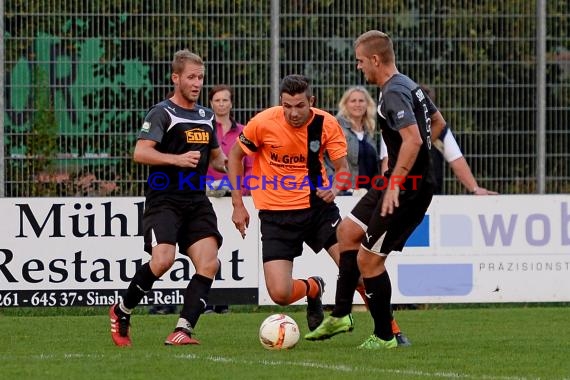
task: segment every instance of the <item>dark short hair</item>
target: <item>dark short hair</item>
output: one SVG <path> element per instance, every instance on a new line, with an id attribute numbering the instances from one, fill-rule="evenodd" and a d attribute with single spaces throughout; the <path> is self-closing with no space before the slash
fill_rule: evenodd
<path id="1" fill-rule="evenodd" d="M 291 95 L 295 95 L 305 93 L 308 99 L 312 96 L 309 80 L 308 78 L 302 75 L 296 74 L 291 74 L 283 78 L 280 85 L 280 96 L 284 93 Z"/>
<path id="2" fill-rule="evenodd" d="M 233 92 L 232 88 L 228 85 L 224 84 L 220 84 L 215 86 L 209 91 L 208 96 L 208 100 L 211 102 L 215 94 L 221 91 L 228 91 L 230 95 L 230 100 L 234 101 L 233 100 Z"/>

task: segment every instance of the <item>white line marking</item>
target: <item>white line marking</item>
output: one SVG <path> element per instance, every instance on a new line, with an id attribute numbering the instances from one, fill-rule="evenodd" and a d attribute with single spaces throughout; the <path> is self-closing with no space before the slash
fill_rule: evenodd
<path id="1" fill-rule="evenodd" d="M 492 379 L 505 380 L 526 380 L 529 379 L 525 377 L 507 376 L 501 376 L 485 375 L 477 376 L 465 374 L 446 372 L 429 372 L 418 370 L 409 369 L 405 370 L 393 369 L 388 369 L 365 367 L 353 367 L 345 365 L 334 365 L 312 362 L 286 361 L 275 360 L 239 360 L 232 358 L 218 356 L 189 354 L 177 355 L 173 357 L 183 359 L 230 363 L 233 364 L 243 364 L 252 365 L 259 364 L 275 366 L 290 366 L 305 367 L 337 371 L 342 372 L 359 372 L 383 374 L 409 375 L 418 376 L 429 378 L 478 379 L 488 380 Z"/>
<path id="2" fill-rule="evenodd" d="M 190 354 L 180 354 L 173 357 L 183 360 L 193 360 L 208 361 L 216 363 L 221 363 L 255 365 L 258 364 L 276 366 L 291 366 L 312 368 L 350 373 L 357 372 L 364 373 L 402 375 L 415 376 L 429 378 L 458 379 L 464 379 L 487 380 L 495 379 L 500 380 L 526 380 L 530 379 L 526 377 L 510 376 L 496 376 L 488 374 L 478 375 L 474 375 L 451 372 L 433 372 L 411 369 L 394 369 L 367 367 L 355 367 L 344 365 L 333 365 L 315 362 L 301 361 L 261 360 L 245 360 L 228 357 L 208 355 Z M 71 360 L 97 359 L 99 360 L 114 356 L 96 353 L 75 353 L 53 354 L 42 353 L 28 356 L 32 360 L 43 360 L 47 361 L 64 359 Z M 21 359 L 25 356 L 17 355 L 0 355 L 0 362 L 7 360 Z M 144 357 L 148 359 L 161 356 L 151 354 Z"/>

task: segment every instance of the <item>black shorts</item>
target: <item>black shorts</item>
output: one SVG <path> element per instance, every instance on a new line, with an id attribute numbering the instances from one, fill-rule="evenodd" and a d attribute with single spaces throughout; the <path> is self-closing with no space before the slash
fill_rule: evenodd
<path id="1" fill-rule="evenodd" d="M 210 236 L 216 237 L 219 249 L 223 239 L 217 227 L 217 218 L 212 205 L 206 195 L 202 194 L 182 198 L 167 198 L 155 199 L 146 203 L 143 218 L 144 242 L 144 250 L 150 254 L 154 246 L 164 243 L 173 245 L 178 243 L 180 253 L 185 254 L 188 248 L 196 242 Z"/>
<path id="2" fill-rule="evenodd" d="M 433 186 L 425 185 L 421 190 L 409 191 L 401 191 L 399 199 L 399 207 L 395 208 L 393 213 L 382 217 L 380 211 L 385 191 L 372 189 L 358 202 L 351 212 L 348 217 L 361 226 L 365 232 L 365 236 L 362 241 L 362 246 L 371 252 L 386 255 L 393 251 L 401 251 L 410 235 L 422 221 L 433 197 Z"/>
<path id="3" fill-rule="evenodd" d="M 317 254 L 323 249 L 327 249 L 336 243 L 336 229 L 341 219 L 338 207 L 333 203 L 321 207 L 298 210 L 276 211 L 260 210 L 259 214 L 262 246 L 262 259 L 264 263 L 273 260 L 292 260 L 302 254 L 304 242 Z"/>

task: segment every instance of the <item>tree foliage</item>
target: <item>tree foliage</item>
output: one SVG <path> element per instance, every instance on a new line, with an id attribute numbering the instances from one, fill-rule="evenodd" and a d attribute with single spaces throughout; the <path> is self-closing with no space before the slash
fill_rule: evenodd
<path id="1" fill-rule="evenodd" d="M 415 0 L 364 1 L 350 0 L 280 1 L 279 67 L 281 76 L 295 72 L 312 77 L 319 107 L 334 113 L 339 99 L 346 87 L 363 82 L 362 75 L 355 70 L 352 41 L 367 29 L 381 29 L 394 38 L 400 70 L 420 82 L 430 84 L 437 91 L 437 103 L 458 135 L 477 177 L 486 178 L 482 185 L 506 192 L 533 192 L 536 161 L 536 2 L 520 0 L 491 1 Z M 52 49 L 62 57 L 81 57 L 82 67 L 70 62 L 67 76 L 52 70 L 49 79 L 51 98 L 56 106 L 72 99 L 76 116 L 57 117 L 60 146 L 71 146 L 79 153 L 104 151 L 110 157 L 103 165 L 106 171 L 120 172 L 124 181 L 145 181 L 131 164 L 126 164 L 142 116 L 148 107 L 163 98 L 170 89 L 169 71 L 172 54 L 180 48 L 188 48 L 203 56 L 207 64 L 208 84 L 227 83 L 235 87 L 236 117 L 243 123 L 261 109 L 270 105 L 271 3 L 265 0 L 232 1 L 214 0 L 133 2 L 125 0 L 26 1 L 13 0 L 5 4 L 5 28 L 6 74 L 9 83 L 12 73 L 22 69 L 24 61 L 36 65 L 38 36 L 52 36 Z M 570 11 L 567 1 L 547 1 L 547 40 L 547 119 L 549 131 L 547 144 L 549 176 L 570 177 L 567 140 L 556 138 L 570 116 L 569 69 L 564 64 L 570 49 L 568 36 Z M 18 139 L 19 133 L 36 133 L 28 111 L 36 105 L 22 87 L 9 86 L 6 91 L 8 100 L 7 151 L 24 152 L 29 140 Z M 549 192 L 569 191 L 554 179 L 549 185 Z M 63 84 L 70 88 L 67 99 L 58 88 Z M 27 100 L 25 105 L 13 106 L 18 96 Z M 124 185 L 121 194 L 140 190 Z M 70 73 L 75 74 L 73 83 L 62 82 Z M 79 131 L 85 136 L 78 140 L 73 138 Z M 447 190 L 454 193 L 462 190 L 452 187 Z M 206 103 L 205 90 L 201 102 Z"/>

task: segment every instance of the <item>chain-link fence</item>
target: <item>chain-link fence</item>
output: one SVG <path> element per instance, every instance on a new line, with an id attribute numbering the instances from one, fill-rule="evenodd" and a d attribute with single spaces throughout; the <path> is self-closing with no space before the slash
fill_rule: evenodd
<path id="1" fill-rule="evenodd" d="M 201 55 L 207 63 L 206 83 L 201 102 L 207 105 L 206 92 L 215 84 L 226 83 L 235 87 L 234 106 L 236 120 L 244 123 L 258 111 L 273 104 L 276 77 L 299 72 L 312 78 L 319 107 L 336 114 L 338 100 L 347 87 L 365 82 L 356 68 L 351 42 L 366 29 L 378 29 L 389 33 L 394 39 L 400 71 L 436 90 L 436 102 L 453 130 L 480 184 L 503 193 L 536 193 L 542 164 L 544 168 L 544 185 L 547 193 L 570 192 L 570 140 L 567 124 L 570 119 L 570 6 L 567 1 L 473 1 L 294 1 L 174 1 L 132 2 L 124 0 L 34 0 L 13 0 L 4 4 L 4 90 L 3 117 L 4 160 L 0 172 L 5 196 L 142 195 L 146 168 L 132 163 L 131 152 L 146 109 L 170 92 L 170 62 L 175 51 L 186 47 Z M 444 189 L 448 195 L 465 192 L 447 168 Z M 546 15 L 541 19 L 538 5 L 545 4 Z M 541 62 L 545 62 L 545 70 L 539 70 Z M 546 31 L 540 38 L 540 26 Z"/>

